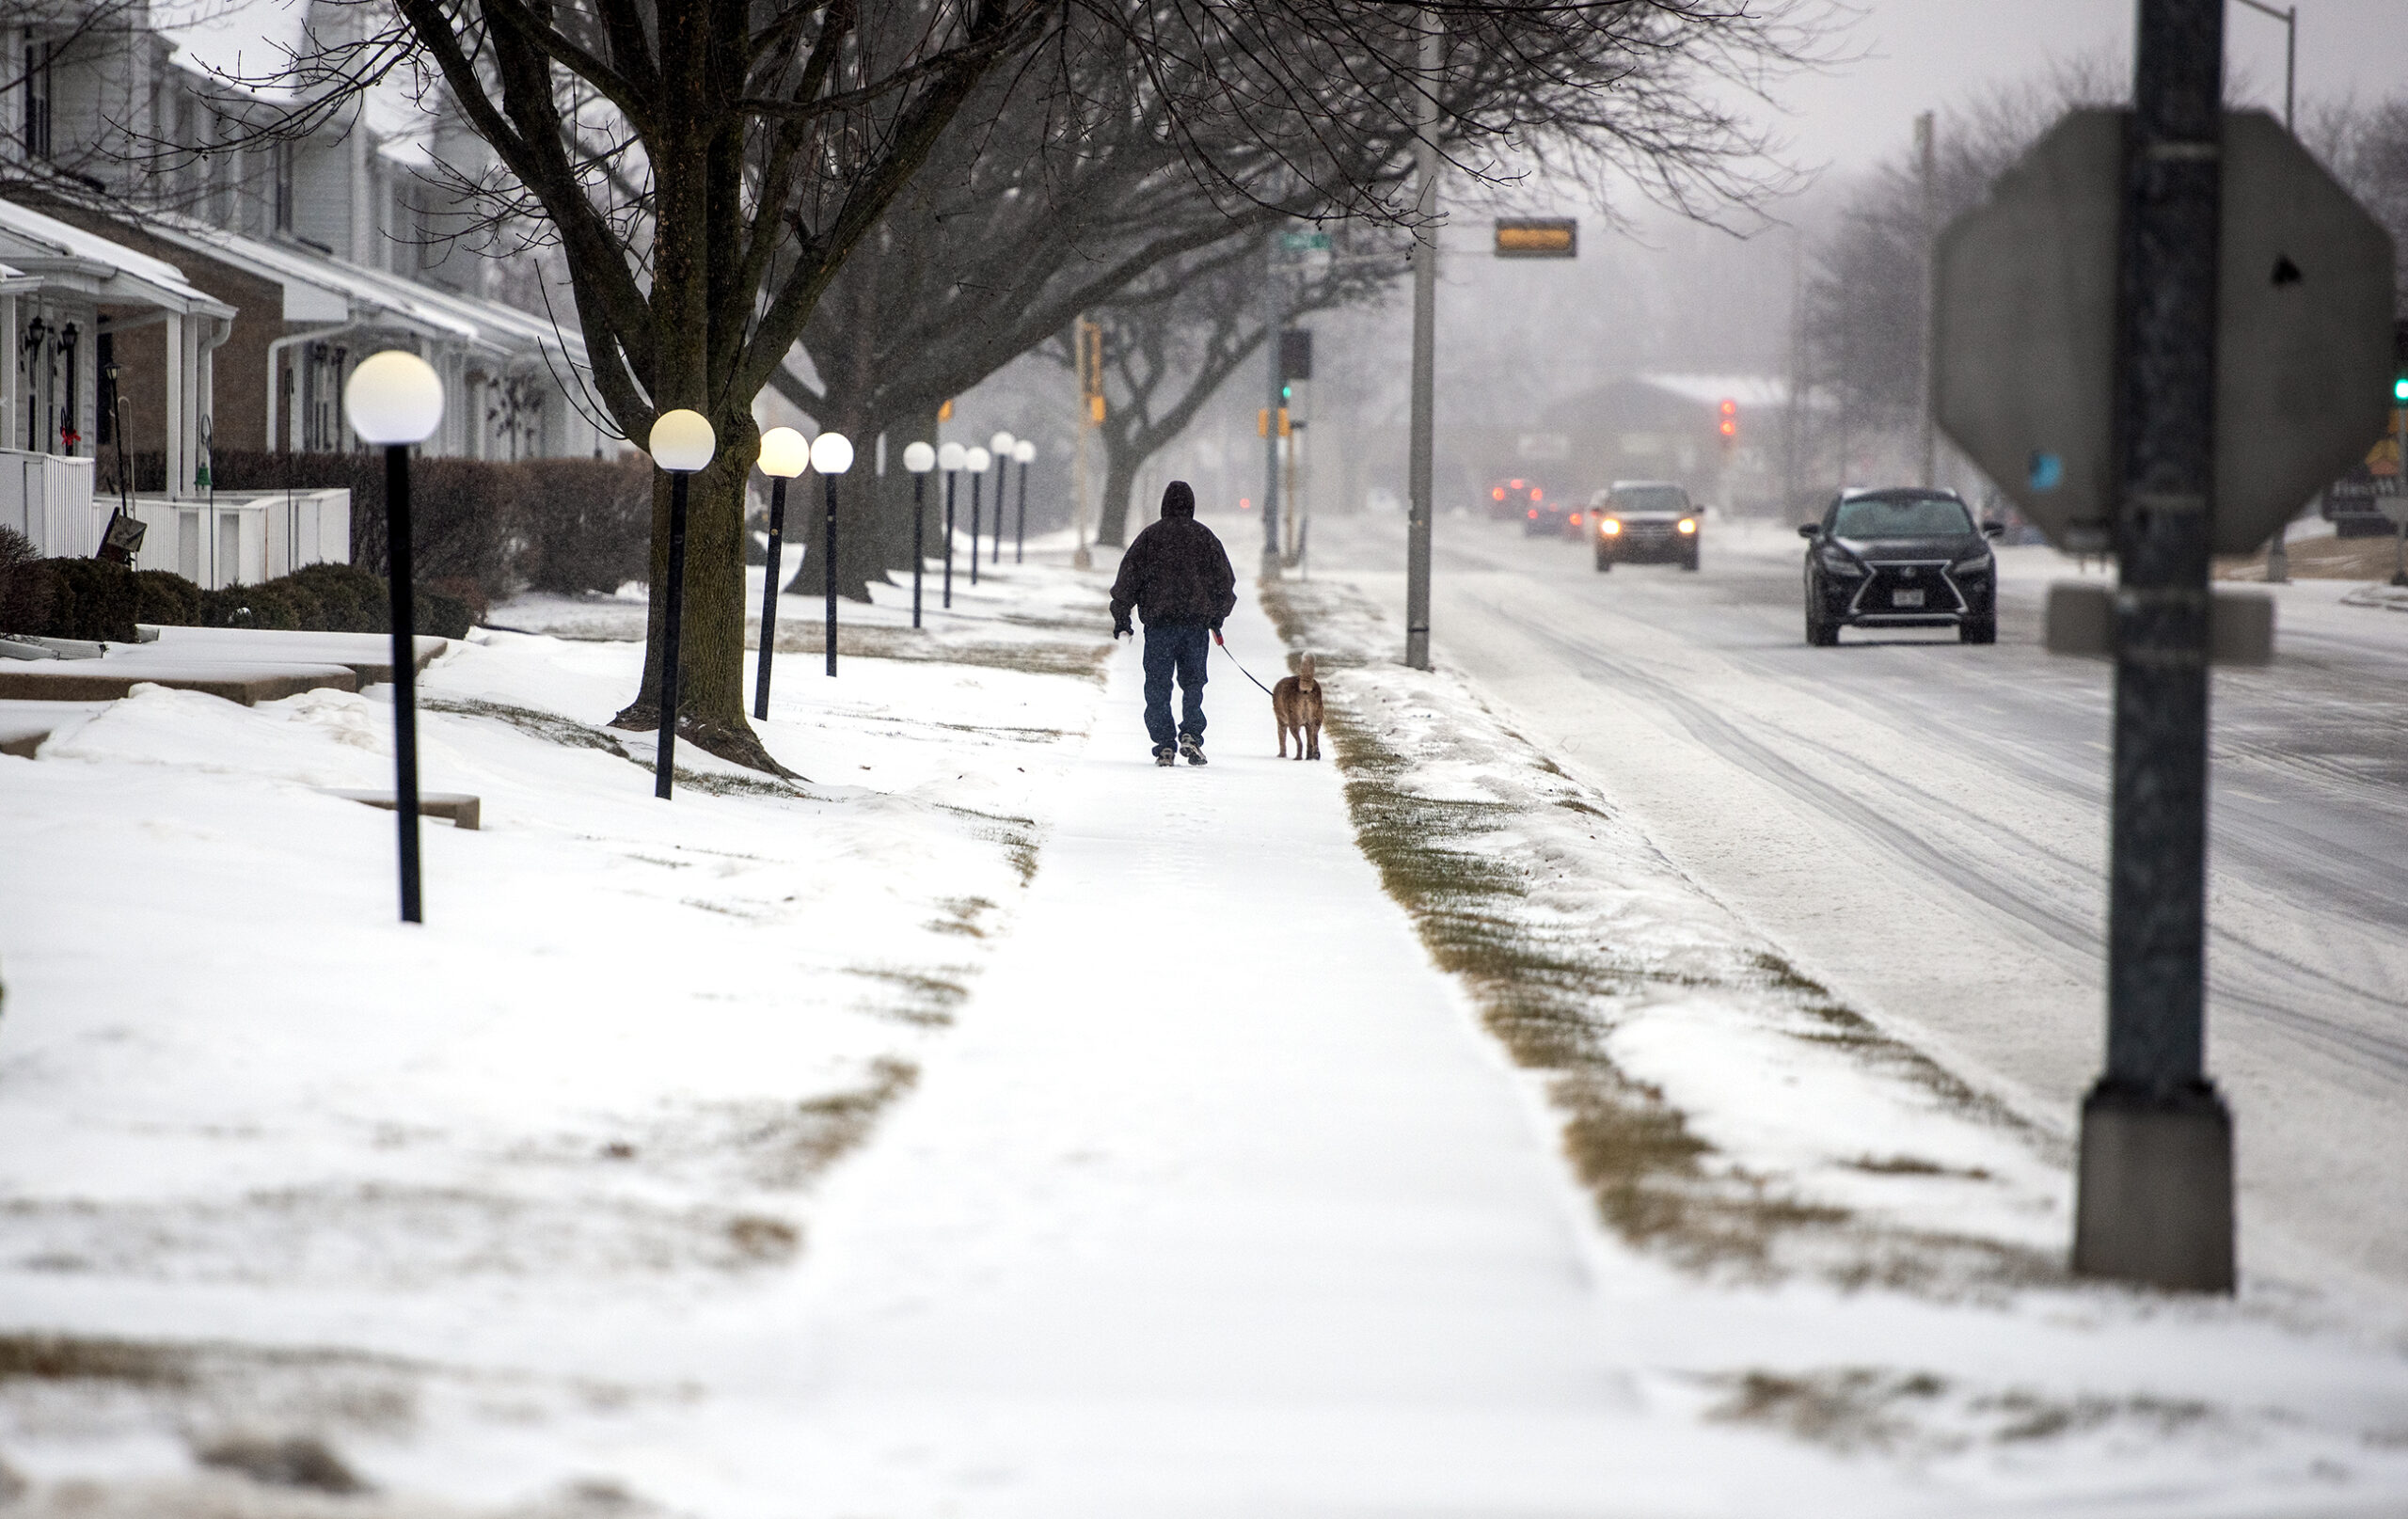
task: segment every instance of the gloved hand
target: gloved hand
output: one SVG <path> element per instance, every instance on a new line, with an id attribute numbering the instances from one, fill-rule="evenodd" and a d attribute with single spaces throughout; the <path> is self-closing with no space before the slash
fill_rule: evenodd
<path id="1" fill-rule="evenodd" d="M 1133 628 L 1126 624 L 1118 624 L 1114 626 L 1113 636 L 1116 641 L 1125 637 L 1133 637 Z"/>

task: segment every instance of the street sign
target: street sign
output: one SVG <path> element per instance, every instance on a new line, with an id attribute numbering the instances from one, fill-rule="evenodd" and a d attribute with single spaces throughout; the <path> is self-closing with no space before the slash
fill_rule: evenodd
<path id="1" fill-rule="evenodd" d="M 1293 253 L 1326 251 L 1332 247 L 1332 239 L 1329 233 L 1322 231 L 1290 231 L 1281 234 L 1280 243 L 1283 251 Z"/>
<path id="2" fill-rule="evenodd" d="M 1494 255 L 1502 258 L 1576 258 L 1576 218 L 1499 218 L 1495 223 Z"/>
<path id="3" fill-rule="evenodd" d="M 1994 185 L 1988 202 L 1952 222 L 1934 249 L 1933 404 L 1939 424 L 2060 548 L 2091 553 L 2109 547 L 2116 500 L 2114 454 L 2117 245 L 2126 114 L 2090 109 L 2068 114 Z M 2314 494 L 2358 461 L 2387 420 L 2383 388 L 2392 373 L 2393 254 L 2389 237 L 2269 115 L 2248 111 L 2225 115 L 2217 312 L 2213 552 L 2251 554 Z"/>

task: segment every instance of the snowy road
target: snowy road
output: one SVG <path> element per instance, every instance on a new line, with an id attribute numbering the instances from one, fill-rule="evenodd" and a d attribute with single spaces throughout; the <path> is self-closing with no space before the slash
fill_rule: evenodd
<path id="1" fill-rule="evenodd" d="M 2007 549 L 1999 646 L 1959 647 L 1949 633 L 1848 634 L 1839 650 L 1811 650 L 1801 640 L 1796 539 L 1714 524 L 1702 574 L 1641 565 L 1596 575 L 1582 547 L 1456 516 L 1439 526 L 1434 638 L 1438 657 L 1469 672 L 1541 742 L 1625 802 L 1671 856 L 1824 980 L 2054 1126 L 2066 1127 L 2100 1061 L 2108 676 L 2103 664 L 2051 657 L 2036 646 L 2041 589 L 2068 569 L 2045 548 Z M 2339 604 L 2340 585 L 2285 588 L 2275 666 L 2217 676 L 2210 1060 L 2239 1116 L 2246 1266 L 2313 1271 L 2313 1258 L 2408 1285 L 2408 617 Z M 1388 518 L 1317 522 L 1314 572 L 1349 575 L 1383 599 L 1401 598 L 1402 525 Z"/>

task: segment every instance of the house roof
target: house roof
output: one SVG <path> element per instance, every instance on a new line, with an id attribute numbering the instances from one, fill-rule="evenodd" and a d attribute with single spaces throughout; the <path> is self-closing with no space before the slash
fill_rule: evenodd
<path id="1" fill-rule="evenodd" d="M 430 340 L 458 342 L 485 356 L 505 361 L 534 359 L 548 351 L 581 368 L 587 360 L 581 337 L 558 330 L 549 320 L 494 301 L 428 286 L 396 274 L 358 265 L 290 244 L 248 238 L 211 227 L 189 216 L 169 214 L 147 220 L 145 228 L 162 240 L 235 266 L 285 290 L 285 318 L 392 326 Z"/>
<path id="2" fill-rule="evenodd" d="M 1786 405 L 1789 390 L 1785 378 L 1753 375 L 1732 375 L 1648 373 L 1636 376 L 1640 384 L 1703 406 L 1718 407 L 1723 400 L 1733 400 L 1745 410 Z"/>
<path id="3" fill-rule="evenodd" d="M 14 202 L 0 200 L 0 258 L 11 270 L 73 290 L 102 303 L 150 306 L 184 314 L 198 314 L 230 320 L 235 309 L 190 284 L 176 266 Z"/>
<path id="4" fill-rule="evenodd" d="M 289 99 L 291 90 L 277 87 L 277 78 L 287 71 L 292 59 L 308 46 L 312 0 L 169 0 L 152 6 L 154 30 L 171 44 L 173 62 L 262 99 Z"/>

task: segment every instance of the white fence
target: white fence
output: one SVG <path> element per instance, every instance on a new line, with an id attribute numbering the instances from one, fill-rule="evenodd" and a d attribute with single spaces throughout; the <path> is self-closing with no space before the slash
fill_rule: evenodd
<path id="1" fill-rule="evenodd" d="M 148 530 L 135 562 L 139 568 L 170 570 L 208 589 L 273 579 L 309 563 L 349 562 L 350 492 L 345 489 L 218 493 L 213 500 L 136 497 L 133 511 Z M 95 543 L 118 502 L 106 498 L 92 504 Z"/>
<path id="2" fill-rule="evenodd" d="M 89 557 L 99 542 L 91 523 L 96 463 L 91 458 L 74 458 L 12 450 L 0 450 L 0 524 L 24 534 L 44 557 Z"/>
<path id="3" fill-rule="evenodd" d="M 135 562 L 138 568 L 170 570 L 208 589 L 270 580 L 313 562 L 349 562 L 350 493 L 345 489 L 221 492 L 213 500 L 135 497 L 132 511 L 148 530 Z M 98 549 L 119 499 L 94 496 L 94 460 L 0 449 L 0 524 L 24 532 L 45 558 L 89 557 Z"/>

